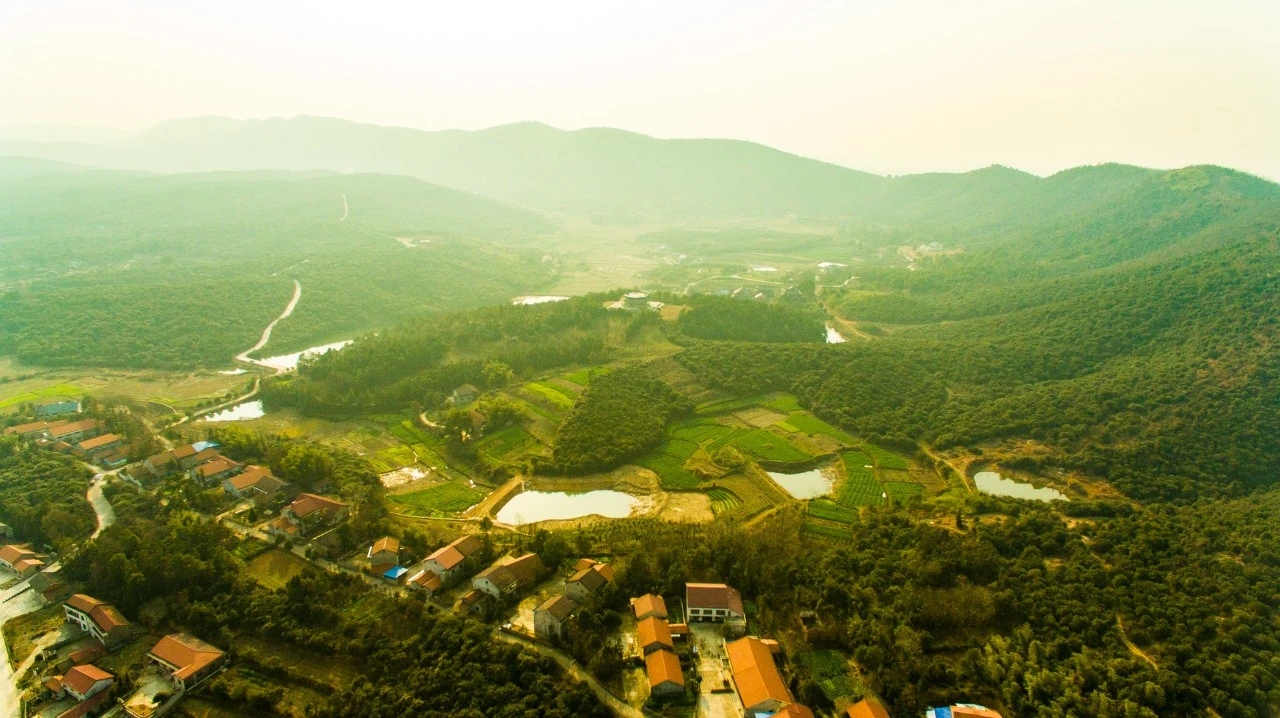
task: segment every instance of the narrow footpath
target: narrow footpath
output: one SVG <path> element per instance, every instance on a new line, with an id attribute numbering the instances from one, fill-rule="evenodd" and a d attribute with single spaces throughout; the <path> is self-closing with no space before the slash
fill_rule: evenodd
<path id="1" fill-rule="evenodd" d="M 495 636 L 500 640 L 530 648 L 536 652 L 555 661 L 571 676 L 576 680 L 587 683 L 599 700 L 620 718 L 644 718 L 644 713 L 626 703 L 573 660 L 559 651 L 525 637 L 499 629 L 495 631 Z"/>

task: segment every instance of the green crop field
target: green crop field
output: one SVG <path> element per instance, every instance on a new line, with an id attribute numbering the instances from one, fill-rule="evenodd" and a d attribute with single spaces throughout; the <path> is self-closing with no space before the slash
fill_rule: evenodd
<path id="1" fill-rule="evenodd" d="M 462 511 L 478 503 L 484 494 L 468 485 L 467 481 L 456 479 L 420 491 L 390 496 L 389 501 L 409 507 L 408 513 L 419 515 L 432 515 L 442 513 L 454 513 Z"/>
<path id="2" fill-rule="evenodd" d="M 802 529 L 803 533 L 827 538 L 842 539 L 848 539 L 850 536 L 850 530 L 848 525 L 834 524 L 812 518 L 805 520 Z"/>
<path id="3" fill-rule="evenodd" d="M 923 493 L 923 487 L 919 484 L 894 481 L 885 482 L 885 487 L 891 499 L 905 503 L 911 496 L 921 496 Z"/>
<path id="4" fill-rule="evenodd" d="M 836 439 L 846 444 L 853 445 L 859 443 L 855 437 L 829 424 L 806 412 L 798 411 L 790 414 L 785 423 L 804 433 L 811 435 L 825 435 Z"/>
<path id="5" fill-rule="evenodd" d="M 761 481 L 739 474 L 732 474 L 716 480 L 717 488 L 723 487 L 739 498 L 743 503 L 731 512 L 735 518 L 744 519 L 749 518 L 775 505 L 788 502 L 789 497 L 781 494 L 771 483 L 765 487 Z"/>
<path id="6" fill-rule="evenodd" d="M 861 694 L 849 679 L 849 669 L 847 661 L 842 654 L 833 650 L 815 650 L 801 654 L 801 662 L 815 679 L 828 699 L 834 702 L 840 699 Z"/>
<path id="7" fill-rule="evenodd" d="M 387 428 L 389 432 L 405 443 L 410 445 L 419 443 L 431 446 L 438 442 L 437 438 L 426 432 L 411 419 L 399 419 L 387 422 Z"/>
<path id="8" fill-rule="evenodd" d="M 789 394 L 783 394 L 763 404 L 767 407 L 783 413 L 791 413 L 802 409 L 795 397 Z"/>
<path id="9" fill-rule="evenodd" d="M 707 490 L 707 493 L 711 500 L 713 512 L 718 515 L 732 511 L 743 505 L 742 499 L 732 492 L 727 489 L 718 487 Z"/>
<path id="10" fill-rule="evenodd" d="M 789 443 L 783 438 L 766 430 L 754 429 L 734 439 L 732 444 L 762 460 L 786 462 L 802 461 L 812 457 Z"/>
<path id="11" fill-rule="evenodd" d="M 245 569 L 246 574 L 265 588 L 272 590 L 284 588 L 289 580 L 301 574 L 310 564 L 305 560 L 289 552 L 278 549 L 273 549 L 260 554 L 248 562 Z"/>
<path id="12" fill-rule="evenodd" d="M 733 428 L 719 423 L 694 420 L 690 422 L 681 422 L 673 425 L 669 432 L 671 436 L 701 444 L 709 442 L 733 432 Z"/>
<path id="13" fill-rule="evenodd" d="M 763 395 L 758 395 L 753 397 L 724 399 L 704 404 L 696 408 L 696 413 L 700 415 L 709 415 L 726 413 L 761 404 L 767 398 Z"/>
<path id="14" fill-rule="evenodd" d="M 735 440 L 752 432 L 753 429 L 746 427 L 728 427 L 729 431 L 725 433 L 719 433 L 705 446 L 708 452 L 713 453 L 724 446 L 734 442 Z"/>
<path id="15" fill-rule="evenodd" d="M 881 448 L 871 444 L 864 444 L 860 449 L 875 458 L 877 467 L 883 469 L 888 469 L 905 470 L 910 467 L 906 459 L 898 454 Z"/>
<path id="16" fill-rule="evenodd" d="M 73 397 L 78 396 L 84 391 L 80 387 L 69 384 L 61 384 L 53 386 L 9 396 L 0 401 L 0 408 L 6 408 L 25 403 L 34 403 L 46 398 L 57 397 Z"/>
<path id="17" fill-rule="evenodd" d="M 813 517 L 837 523 L 848 524 L 853 522 L 858 516 L 857 511 L 824 498 L 811 499 L 808 506 L 808 513 Z"/>
<path id="18" fill-rule="evenodd" d="M 563 391 L 556 387 L 536 382 L 531 382 L 523 385 L 523 389 L 545 400 L 549 403 L 567 412 L 572 409 L 576 399 L 565 390 Z"/>
<path id="19" fill-rule="evenodd" d="M 871 464 L 871 459 L 860 452 L 850 451 L 842 455 L 846 477 L 844 483 L 840 486 L 837 501 L 846 506 L 882 505 L 884 501 L 882 495 L 884 490 L 876 479 L 873 469 L 865 468 Z"/>
<path id="20" fill-rule="evenodd" d="M 601 367 L 590 367 L 566 374 L 561 377 L 566 380 L 584 387 L 588 385 L 592 378 L 608 370 Z"/>
<path id="21" fill-rule="evenodd" d="M 381 450 L 369 457 L 370 462 L 378 473 L 384 473 L 404 467 L 414 463 L 416 459 L 415 452 L 410 446 L 398 445 Z"/>
<path id="22" fill-rule="evenodd" d="M 688 457 L 680 457 L 657 450 L 646 455 L 639 459 L 635 464 L 649 469 L 658 474 L 662 487 L 669 490 L 694 489 L 700 484 L 700 477 L 684 469 L 684 464 Z"/>
<path id="23" fill-rule="evenodd" d="M 503 429 L 478 441 L 476 447 L 478 452 L 486 454 L 492 458 L 500 460 L 512 453 L 526 449 L 537 442 L 522 426 L 514 425 Z"/>

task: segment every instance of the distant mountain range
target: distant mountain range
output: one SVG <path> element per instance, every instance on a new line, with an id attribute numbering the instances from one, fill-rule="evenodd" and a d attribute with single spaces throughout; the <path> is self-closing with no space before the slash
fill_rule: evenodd
<path id="1" fill-rule="evenodd" d="M 888 178 L 802 157 L 749 142 L 712 139 L 660 139 L 615 129 L 560 130 L 540 123 L 511 124 L 478 131 L 428 131 L 363 124 L 336 119 L 300 116 L 290 119 L 240 120 L 212 117 L 169 121 L 109 142 L 0 140 L 0 153 L 83 165 L 170 173 L 224 170 L 322 170 L 403 175 L 540 210 L 586 216 L 609 222 L 794 216 L 975 225 L 1016 223 L 1022 215 L 1048 216 L 1077 211 L 1128 189 L 1157 171 L 1118 165 L 1082 167 L 1044 178 L 998 166 L 961 174 L 924 174 Z M 61 135 L 51 130 L 26 136 L 53 138 Z"/>

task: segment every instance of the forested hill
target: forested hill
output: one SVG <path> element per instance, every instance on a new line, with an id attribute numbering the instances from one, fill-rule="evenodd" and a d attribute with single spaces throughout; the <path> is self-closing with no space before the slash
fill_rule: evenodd
<path id="1" fill-rule="evenodd" d="M 556 272 L 537 251 L 509 247 L 555 229 L 542 215 L 406 177 L 267 172 L 159 176 L 109 171 L 72 171 L 19 159 L 0 161 L 0 241 L 5 259 L 0 268 L 0 351 L 32 364 L 155 367 L 226 366 L 233 355 L 249 347 L 291 298 L 294 278 L 303 284 L 303 297 L 293 315 L 273 332 L 271 348 L 283 353 L 434 310 L 450 310 L 509 300 L 514 294 L 541 289 Z"/>
<path id="2" fill-rule="evenodd" d="M 709 139 L 663 139 L 602 127 L 568 132 L 534 122 L 506 125 L 473 132 L 455 131 L 430 132 L 311 117 L 235 120 L 211 117 L 166 122 L 111 144 L 0 142 L 0 152 L 96 166 L 165 172 L 274 169 L 352 171 L 404 175 L 526 206 L 617 222 L 651 219 L 737 218 L 795 216 L 851 219 L 856 222 L 908 224 L 918 227 L 977 228 L 1020 226 L 1086 211 L 1120 195 L 1157 171 L 1117 165 L 1075 168 L 1044 179 L 1000 166 L 959 174 L 936 173 L 888 178 L 790 154 L 750 142 Z"/>

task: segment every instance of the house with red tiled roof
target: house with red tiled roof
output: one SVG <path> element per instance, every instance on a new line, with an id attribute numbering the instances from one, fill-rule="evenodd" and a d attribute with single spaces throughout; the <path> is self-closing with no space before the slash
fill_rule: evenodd
<path id="1" fill-rule="evenodd" d="M 429 595 L 434 595 L 443 589 L 444 585 L 439 575 L 427 569 L 421 569 L 414 573 L 407 579 L 406 584 L 409 588 L 426 592 Z"/>
<path id="2" fill-rule="evenodd" d="M 436 574 L 446 583 L 456 575 L 465 571 L 469 559 L 479 553 L 484 545 L 483 541 L 475 535 L 465 535 L 430 554 L 423 562 L 423 568 Z"/>
<path id="3" fill-rule="evenodd" d="M 41 438 L 50 438 L 49 431 L 50 423 L 45 421 L 37 421 L 8 427 L 4 429 L 3 435 L 16 435 L 25 440 L 29 440 Z"/>
<path id="4" fill-rule="evenodd" d="M 848 718 L 891 718 L 884 705 L 877 699 L 873 697 L 867 697 L 850 706 L 847 710 L 847 714 Z"/>
<path id="5" fill-rule="evenodd" d="M 142 469 L 157 478 L 164 478 L 176 472 L 178 468 L 177 462 L 171 451 L 165 451 L 147 457 L 142 463 Z"/>
<path id="6" fill-rule="evenodd" d="M 746 637 L 727 644 L 726 650 L 733 682 L 746 714 L 776 714 L 795 702 L 775 663 L 772 652 L 766 643 L 755 637 Z M 802 706 L 793 710 L 791 715 L 812 717 L 812 712 Z"/>
<path id="7" fill-rule="evenodd" d="M 291 500 L 297 496 L 297 490 L 293 485 L 274 476 L 267 468 L 249 464 L 241 473 L 236 473 L 222 480 L 223 491 L 238 499 L 248 499 L 260 506 L 271 506 L 286 500 Z M 203 465 L 196 470 L 202 470 L 207 465 Z M 240 471 L 238 464 L 234 471 Z"/>
<path id="8" fill-rule="evenodd" d="M 37 558 L 37 554 L 31 549 L 29 544 L 7 544 L 0 547 L 0 566 L 19 573 L 18 564 L 24 561 Z"/>
<path id="9" fill-rule="evenodd" d="M 656 617 L 664 620 L 668 618 L 668 613 L 664 599 L 660 596 L 652 594 L 645 594 L 647 595 L 632 599 L 631 602 L 635 616 L 638 621 L 651 617 Z"/>
<path id="10" fill-rule="evenodd" d="M 495 598 L 502 598 L 536 582 L 545 571 L 542 562 L 536 554 L 529 553 L 516 558 L 503 558 L 471 579 L 473 587 Z"/>
<path id="11" fill-rule="evenodd" d="M 745 613 L 741 596 L 737 590 L 725 584 L 697 583 L 686 583 L 686 604 L 689 614 L 687 618 L 691 622 L 704 621 L 727 622 L 740 622 L 745 620 Z"/>
<path id="12" fill-rule="evenodd" d="M 535 636 L 546 640 L 563 637 L 569 619 L 579 606 L 566 595 L 561 594 L 552 596 L 535 608 L 533 614 Z"/>
<path id="13" fill-rule="evenodd" d="M 126 641 L 135 633 L 135 629 L 129 621 L 122 616 L 114 606 L 84 594 L 74 594 L 63 604 L 66 621 L 76 624 L 91 635 L 105 646 L 113 647 Z"/>
<path id="14" fill-rule="evenodd" d="M 63 421 L 54 423 L 49 426 L 48 435 L 51 440 L 73 444 L 97 436 L 100 431 L 100 422 L 95 419 L 85 419 L 75 422 Z"/>
<path id="15" fill-rule="evenodd" d="M 243 470 L 244 465 L 229 458 L 219 455 L 214 455 L 189 471 L 189 476 L 203 486 L 215 486 L 221 484 L 224 480 L 233 476 Z M 206 451 L 215 451 L 211 449 Z"/>
<path id="16" fill-rule="evenodd" d="M 189 444 L 175 448 L 172 453 L 173 457 L 177 462 L 180 469 L 184 470 L 188 470 L 195 467 L 199 462 L 198 454 L 199 450 L 193 445 Z"/>
<path id="17" fill-rule="evenodd" d="M 302 493 L 281 511 L 281 515 L 278 520 L 269 524 L 268 531 L 276 534 L 293 535 L 310 531 L 318 527 L 335 524 L 346 519 L 349 513 L 349 506 L 344 502 L 316 494 Z"/>
<path id="18" fill-rule="evenodd" d="M 579 603 L 585 602 L 611 581 L 613 576 L 613 569 L 607 564 L 596 562 L 590 559 L 583 559 L 579 563 L 576 571 L 565 582 L 565 594 Z"/>
<path id="19" fill-rule="evenodd" d="M 148 659 L 166 670 L 171 680 L 179 689 L 188 690 L 212 675 L 225 660 L 225 652 L 188 634 L 170 634 L 161 639 L 148 653 Z"/>
<path id="20" fill-rule="evenodd" d="M 93 460 L 112 454 L 123 446 L 124 437 L 113 433 L 109 433 L 80 441 L 75 447 L 77 455 Z"/>
<path id="21" fill-rule="evenodd" d="M 685 689 L 684 677 L 678 657 L 672 651 L 663 649 L 655 651 L 645 656 L 645 663 L 646 673 L 651 695 L 662 698 L 675 696 L 683 694 Z"/>
<path id="22" fill-rule="evenodd" d="M 667 620 L 655 617 L 650 617 L 637 622 L 637 637 L 642 653 L 647 654 L 661 650 L 674 650 L 674 644 Z"/>
<path id="23" fill-rule="evenodd" d="M 50 678 L 45 685 L 55 697 L 60 698 L 69 696 L 78 701 L 85 701 L 110 688 L 114 682 L 114 675 L 91 664 L 75 666 L 62 675 Z"/>
<path id="24" fill-rule="evenodd" d="M 379 574 L 399 564 L 400 542 L 391 536 L 386 536 L 375 541 L 368 550 L 366 557 L 374 573 Z"/>

